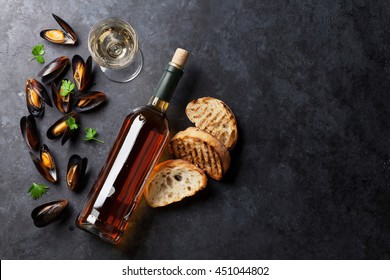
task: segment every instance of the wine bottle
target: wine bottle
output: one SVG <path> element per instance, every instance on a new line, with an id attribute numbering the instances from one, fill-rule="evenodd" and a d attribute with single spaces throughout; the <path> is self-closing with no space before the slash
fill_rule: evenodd
<path id="1" fill-rule="evenodd" d="M 84 206 L 76 220 L 76 226 L 99 236 L 104 240 L 114 244 L 119 242 L 134 210 L 143 192 L 148 176 L 160 157 L 168 141 L 169 131 L 169 124 L 165 113 L 175 89 L 183 73 L 183 68 L 189 54 L 186 50 L 178 48 L 173 57 L 166 67 L 164 72 L 152 97 L 147 105 L 133 110 L 125 119 L 108 157 L 95 182 Z"/>

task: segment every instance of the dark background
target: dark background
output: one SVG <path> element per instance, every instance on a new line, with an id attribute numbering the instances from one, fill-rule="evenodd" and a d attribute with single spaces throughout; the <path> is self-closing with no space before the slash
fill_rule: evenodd
<path id="1" fill-rule="evenodd" d="M 0 64 L 1 120 L 0 207 L 1 229 L 0 258 L 8 259 L 390 259 L 390 159 L 389 155 L 390 55 L 390 5 L 388 1 L 285 1 L 127 1 L 123 0 L 99 1 L 45 1 L 0 0 Z M 166 64 L 177 47 L 187 48 L 191 53 L 184 75 L 172 101 L 168 114 L 173 133 L 190 126 L 184 112 L 186 104 L 197 97 L 212 96 L 225 101 L 236 115 L 239 127 L 239 141 L 232 153 L 232 165 L 222 182 L 211 180 L 205 190 L 179 203 L 159 209 L 152 209 L 142 200 L 131 221 L 121 244 L 114 247 L 74 227 L 74 222 L 105 159 L 125 116 L 134 108 L 146 104 Z M 116 84 L 106 79 L 95 65 L 95 86 L 91 89 L 105 91 L 110 101 L 100 110 L 80 116 L 82 128 L 95 127 L 106 144 L 84 142 L 82 132 L 75 141 L 61 146 L 59 141 L 50 141 L 45 137 L 46 129 L 62 115 L 54 108 L 47 107 L 45 115 L 38 123 L 42 139 L 54 153 L 60 177 L 60 185 L 50 185 L 49 193 L 36 202 L 26 193 L 32 182 L 46 183 L 34 167 L 20 133 L 19 119 L 28 113 L 25 102 L 24 84 L 28 76 L 35 78 L 42 66 L 35 61 L 29 62 L 32 46 L 43 41 L 38 35 L 42 29 L 58 27 L 50 13 L 58 14 L 75 29 L 80 41 L 77 46 L 59 46 L 44 41 L 47 62 L 61 55 L 88 57 L 87 36 L 92 24 L 106 17 L 119 16 L 131 22 L 138 32 L 145 63 L 141 73 L 132 83 Z M 40 229 L 34 227 L 30 216 L 32 209 L 43 203 L 63 198 L 71 200 L 67 218 Z M 68 159 L 74 152 L 89 159 L 88 183 L 80 193 L 67 191 L 64 175 Z"/>

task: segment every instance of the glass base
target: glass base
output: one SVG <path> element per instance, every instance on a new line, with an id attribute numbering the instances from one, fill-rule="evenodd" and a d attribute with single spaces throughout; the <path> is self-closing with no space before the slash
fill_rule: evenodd
<path id="1" fill-rule="evenodd" d="M 143 65 L 143 55 L 141 50 L 139 48 L 139 50 L 136 54 L 133 62 L 128 66 L 124 68 L 120 69 L 111 69 L 100 66 L 101 69 L 103 73 L 106 77 L 112 81 L 120 83 L 123 83 L 128 82 L 134 79 L 141 72 Z"/>

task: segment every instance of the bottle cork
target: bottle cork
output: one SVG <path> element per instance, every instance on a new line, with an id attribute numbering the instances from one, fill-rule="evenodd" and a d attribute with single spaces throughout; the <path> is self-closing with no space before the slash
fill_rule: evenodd
<path id="1" fill-rule="evenodd" d="M 173 63 L 180 67 L 181 69 L 185 67 L 184 66 L 189 56 L 189 52 L 188 51 L 181 48 L 177 48 L 171 61 Z"/>

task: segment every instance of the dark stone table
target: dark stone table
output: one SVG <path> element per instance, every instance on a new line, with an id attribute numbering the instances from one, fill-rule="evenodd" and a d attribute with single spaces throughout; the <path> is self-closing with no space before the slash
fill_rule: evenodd
<path id="1" fill-rule="evenodd" d="M 0 42 L 1 126 L 0 202 L 1 232 L 0 259 L 390 259 L 390 157 L 389 152 L 390 126 L 390 63 L 390 5 L 388 1 L 294 1 L 128 1 L 122 0 L 100 1 L 45 1 L 0 0 L 1 8 L 0 29 L 2 38 Z M 198 97 L 212 96 L 225 101 L 236 115 L 239 126 L 239 141 L 232 153 L 232 164 L 222 182 L 211 180 L 205 190 L 179 203 L 160 209 L 151 209 L 142 198 L 121 244 L 114 246 L 76 228 L 73 224 L 106 157 L 124 118 L 131 109 L 146 104 L 166 64 L 178 46 L 191 50 L 191 56 L 168 113 L 173 134 L 191 125 L 184 113 L 185 104 Z M 61 46 L 44 42 L 47 62 L 61 55 L 88 57 L 87 34 L 93 23 L 108 16 L 119 16 L 131 22 L 138 32 L 145 62 L 142 72 L 134 81 L 124 84 L 113 83 L 106 79 L 95 64 L 95 84 L 92 89 L 106 92 L 109 103 L 100 110 L 81 115 L 81 127 L 96 127 L 105 144 L 84 142 L 82 132 L 76 140 L 61 146 L 59 141 L 48 140 L 45 135 L 48 127 L 62 115 L 56 109 L 47 107 L 45 116 L 37 121 L 42 139 L 54 153 L 60 177 L 59 185 L 48 184 L 50 191 L 40 200 L 33 201 L 26 192 L 32 183 L 45 183 L 33 165 L 20 133 L 19 119 L 27 113 L 24 89 L 26 78 L 36 76 L 42 66 L 35 61 L 29 62 L 32 46 L 43 41 L 39 35 L 40 30 L 57 26 L 50 13 L 58 14 L 73 27 L 81 40 L 77 46 Z M 42 203 L 63 198 L 70 199 L 69 211 L 64 219 L 43 228 L 35 228 L 30 217 L 31 210 Z M 68 158 L 75 153 L 87 157 L 89 162 L 87 185 L 78 193 L 70 192 L 66 187 L 64 175 Z"/>

